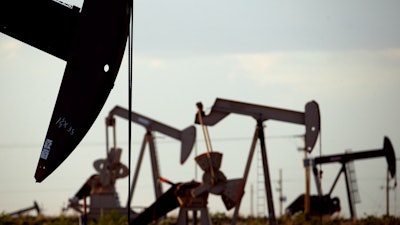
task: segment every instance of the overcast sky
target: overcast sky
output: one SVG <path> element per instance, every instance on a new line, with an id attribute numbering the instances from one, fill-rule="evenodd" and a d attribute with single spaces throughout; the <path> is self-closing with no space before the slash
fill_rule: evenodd
<path id="1" fill-rule="evenodd" d="M 321 135 L 310 157 L 343 153 L 347 149 L 362 151 L 382 148 L 384 136 L 390 137 L 398 159 L 400 155 L 400 109 L 399 104 L 400 88 L 400 1 L 278 1 L 183 1 L 137 0 L 134 9 L 134 29 L 133 110 L 178 129 L 183 129 L 194 124 L 197 102 L 202 102 L 206 110 L 210 109 L 216 98 L 220 98 L 304 112 L 305 103 L 312 100 L 318 101 L 321 113 Z M 66 63 L 4 34 L 0 34 L 0 100 L 2 104 L 0 138 L 0 165 L 2 184 L 0 188 L 0 211 L 9 212 L 32 205 L 35 199 L 43 209 L 45 214 L 58 214 L 89 176 L 96 172 L 92 165 L 93 161 L 105 157 L 105 129 L 104 120 L 110 110 L 116 105 L 128 108 L 127 57 L 126 54 L 113 90 L 97 120 L 82 142 L 64 163 L 41 184 L 35 183 L 34 174 L 44 138 L 46 133 Z M 296 150 L 302 147 L 302 141 L 295 135 L 304 134 L 304 126 L 267 120 L 265 129 L 276 215 L 280 215 L 277 186 L 279 170 L 283 170 L 283 192 L 287 199 L 284 208 L 304 191 L 303 153 Z M 231 115 L 209 129 L 214 149 L 224 153 L 222 170 L 228 178 L 242 177 L 256 122 L 247 116 Z M 387 163 L 384 158 L 354 161 L 361 201 L 357 206 L 357 216 L 374 215 L 380 216 L 386 213 L 385 185 Z M 161 175 L 175 182 L 196 179 L 200 182 L 201 172 L 195 173 L 194 156 L 206 151 L 200 126 L 196 125 L 198 144 L 184 165 L 179 165 L 179 142 L 156 133 Z M 149 159 L 145 158 L 132 206 L 148 206 L 154 201 L 152 185 L 146 177 L 150 176 Z M 251 213 L 251 203 L 256 201 L 257 197 L 250 198 L 251 185 L 255 193 L 257 188 L 256 163 L 255 157 L 240 212 L 245 215 Z M 127 120 L 117 119 L 117 143 L 123 150 L 123 162 L 127 165 Z M 323 192 L 328 192 L 340 168 L 339 164 L 323 165 Z M 136 165 L 137 156 L 145 130 L 134 123 L 133 127 L 132 166 Z M 343 176 L 331 195 L 340 197 L 343 217 L 350 217 Z M 400 215 L 399 190 L 391 190 L 391 214 Z M 128 179 L 116 181 L 122 206 L 126 204 Z M 211 196 L 209 207 L 212 212 L 225 211 L 219 197 Z M 82 1 L 64 1 L 81 7 Z M 317 194 L 313 179 L 311 183 L 312 193 Z M 253 214 L 257 210 L 254 203 Z"/>

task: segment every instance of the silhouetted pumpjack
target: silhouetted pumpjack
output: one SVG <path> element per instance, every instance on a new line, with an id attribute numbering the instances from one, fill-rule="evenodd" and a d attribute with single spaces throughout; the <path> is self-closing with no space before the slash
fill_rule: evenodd
<path id="1" fill-rule="evenodd" d="M 392 178 L 394 178 L 396 173 L 396 161 L 395 152 L 389 138 L 385 136 L 383 143 L 383 148 L 381 149 L 353 152 L 343 154 L 339 154 L 316 157 L 313 160 L 305 159 L 304 163 L 306 164 L 311 161 L 313 169 L 314 177 L 316 181 L 318 195 L 313 197 L 311 201 L 311 213 L 319 215 L 329 215 L 340 210 L 340 200 L 336 197 L 332 198 L 330 197 L 341 174 L 344 173 L 345 177 L 346 187 L 349 205 L 350 214 L 353 219 L 356 218 L 355 203 L 355 197 L 351 190 L 352 185 L 350 179 L 350 174 L 346 166 L 355 160 L 372 158 L 377 157 L 385 157 L 388 165 L 388 170 Z M 333 163 L 337 162 L 342 164 L 342 166 L 329 192 L 325 195 L 322 194 L 321 182 L 317 165 L 329 163 Z M 304 211 L 304 209 L 300 202 L 303 195 L 300 196 L 286 208 L 287 213 L 292 214 Z"/>

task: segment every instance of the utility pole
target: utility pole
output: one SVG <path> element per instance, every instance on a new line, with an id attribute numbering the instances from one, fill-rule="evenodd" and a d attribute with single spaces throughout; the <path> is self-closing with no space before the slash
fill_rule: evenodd
<path id="1" fill-rule="evenodd" d="M 253 206 L 253 184 L 251 184 L 250 189 L 250 217 L 252 218 L 254 217 Z"/>
<path id="2" fill-rule="evenodd" d="M 389 169 L 387 170 L 386 179 L 386 215 L 388 216 L 390 215 L 389 204 L 390 206 L 389 201 L 389 189 L 390 191 L 389 182 Z"/>
<path id="3" fill-rule="evenodd" d="M 282 169 L 280 169 L 279 172 L 279 191 L 278 189 L 279 193 L 279 201 L 280 205 L 279 207 L 280 217 L 282 217 L 282 213 L 283 205 L 284 198 L 282 192 L 283 194 L 282 179 Z"/>

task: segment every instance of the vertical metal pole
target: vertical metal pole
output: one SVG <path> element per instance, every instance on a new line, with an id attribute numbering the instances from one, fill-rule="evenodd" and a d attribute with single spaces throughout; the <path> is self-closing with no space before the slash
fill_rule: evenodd
<path id="1" fill-rule="evenodd" d="M 309 215 L 310 211 L 310 164 L 311 164 L 309 159 L 308 158 L 307 152 L 305 148 L 304 150 L 304 159 L 308 161 L 305 162 L 305 189 L 304 208 L 304 213 L 306 216 Z"/>
<path id="2" fill-rule="evenodd" d="M 254 195 L 253 190 L 253 186 L 251 183 L 250 192 L 250 217 L 252 218 L 254 217 L 254 213 L 253 206 L 254 204 L 253 203 Z"/>
<path id="3" fill-rule="evenodd" d="M 257 121 L 257 128 L 260 142 L 262 158 L 263 162 L 264 173 L 265 191 L 266 189 L 268 207 L 269 219 L 269 224 L 272 225 L 276 225 L 277 223 L 274 210 L 273 198 L 272 193 L 271 186 L 269 169 L 267 157 L 265 141 L 264 139 L 265 137 L 263 129 L 263 122 L 261 121 Z"/>
<path id="4" fill-rule="evenodd" d="M 115 143 L 117 142 L 116 139 L 117 139 L 116 136 L 116 124 L 114 120 L 113 123 L 113 141 L 114 139 L 113 144 L 113 148 L 116 149 L 117 148 L 117 144 Z M 110 151 L 109 149 L 108 151 Z"/>
<path id="5" fill-rule="evenodd" d="M 282 169 L 280 169 L 279 172 L 279 198 L 280 208 L 279 206 L 280 217 L 282 217 L 283 205 L 283 192 L 282 188 L 283 190 L 282 183 L 283 183 L 282 180 Z"/>
<path id="6" fill-rule="evenodd" d="M 388 216 L 390 215 L 389 204 L 389 187 L 390 189 L 389 184 L 389 168 L 387 169 L 386 180 L 386 215 Z"/>

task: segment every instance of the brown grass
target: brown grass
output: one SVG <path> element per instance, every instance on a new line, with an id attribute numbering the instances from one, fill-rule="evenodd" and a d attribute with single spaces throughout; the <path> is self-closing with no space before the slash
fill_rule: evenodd
<path id="1" fill-rule="evenodd" d="M 278 219 L 278 224 L 281 225 L 400 225 L 400 218 L 391 216 L 387 217 L 385 216 L 379 217 L 371 216 L 353 221 L 346 219 L 334 219 L 327 217 L 307 217 L 302 214 L 300 214 L 293 217 L 283 217 Z M 0 214 L 0 225 L 81 225 L 79 217 L 73 216 L 66 216 L 52 217 L 40 216 L 34 217 L 30 216 L 12 217 L 6 214 Z M 128 225 L 126 216 L 122 216 L 117 213 L 111 213 L 104 216 L 97 221 L 90 221 L 87 225 Z M 236 225 L 268 225 L 269 223 L 268 218 L 239 218 Z M 231 225 L 231 219 L 222 213 L 214 213 L 211 218 L 213 225 Z M 160 225 L 176 225 L 176 218 L 168 218 L 158 223 Z"/>

